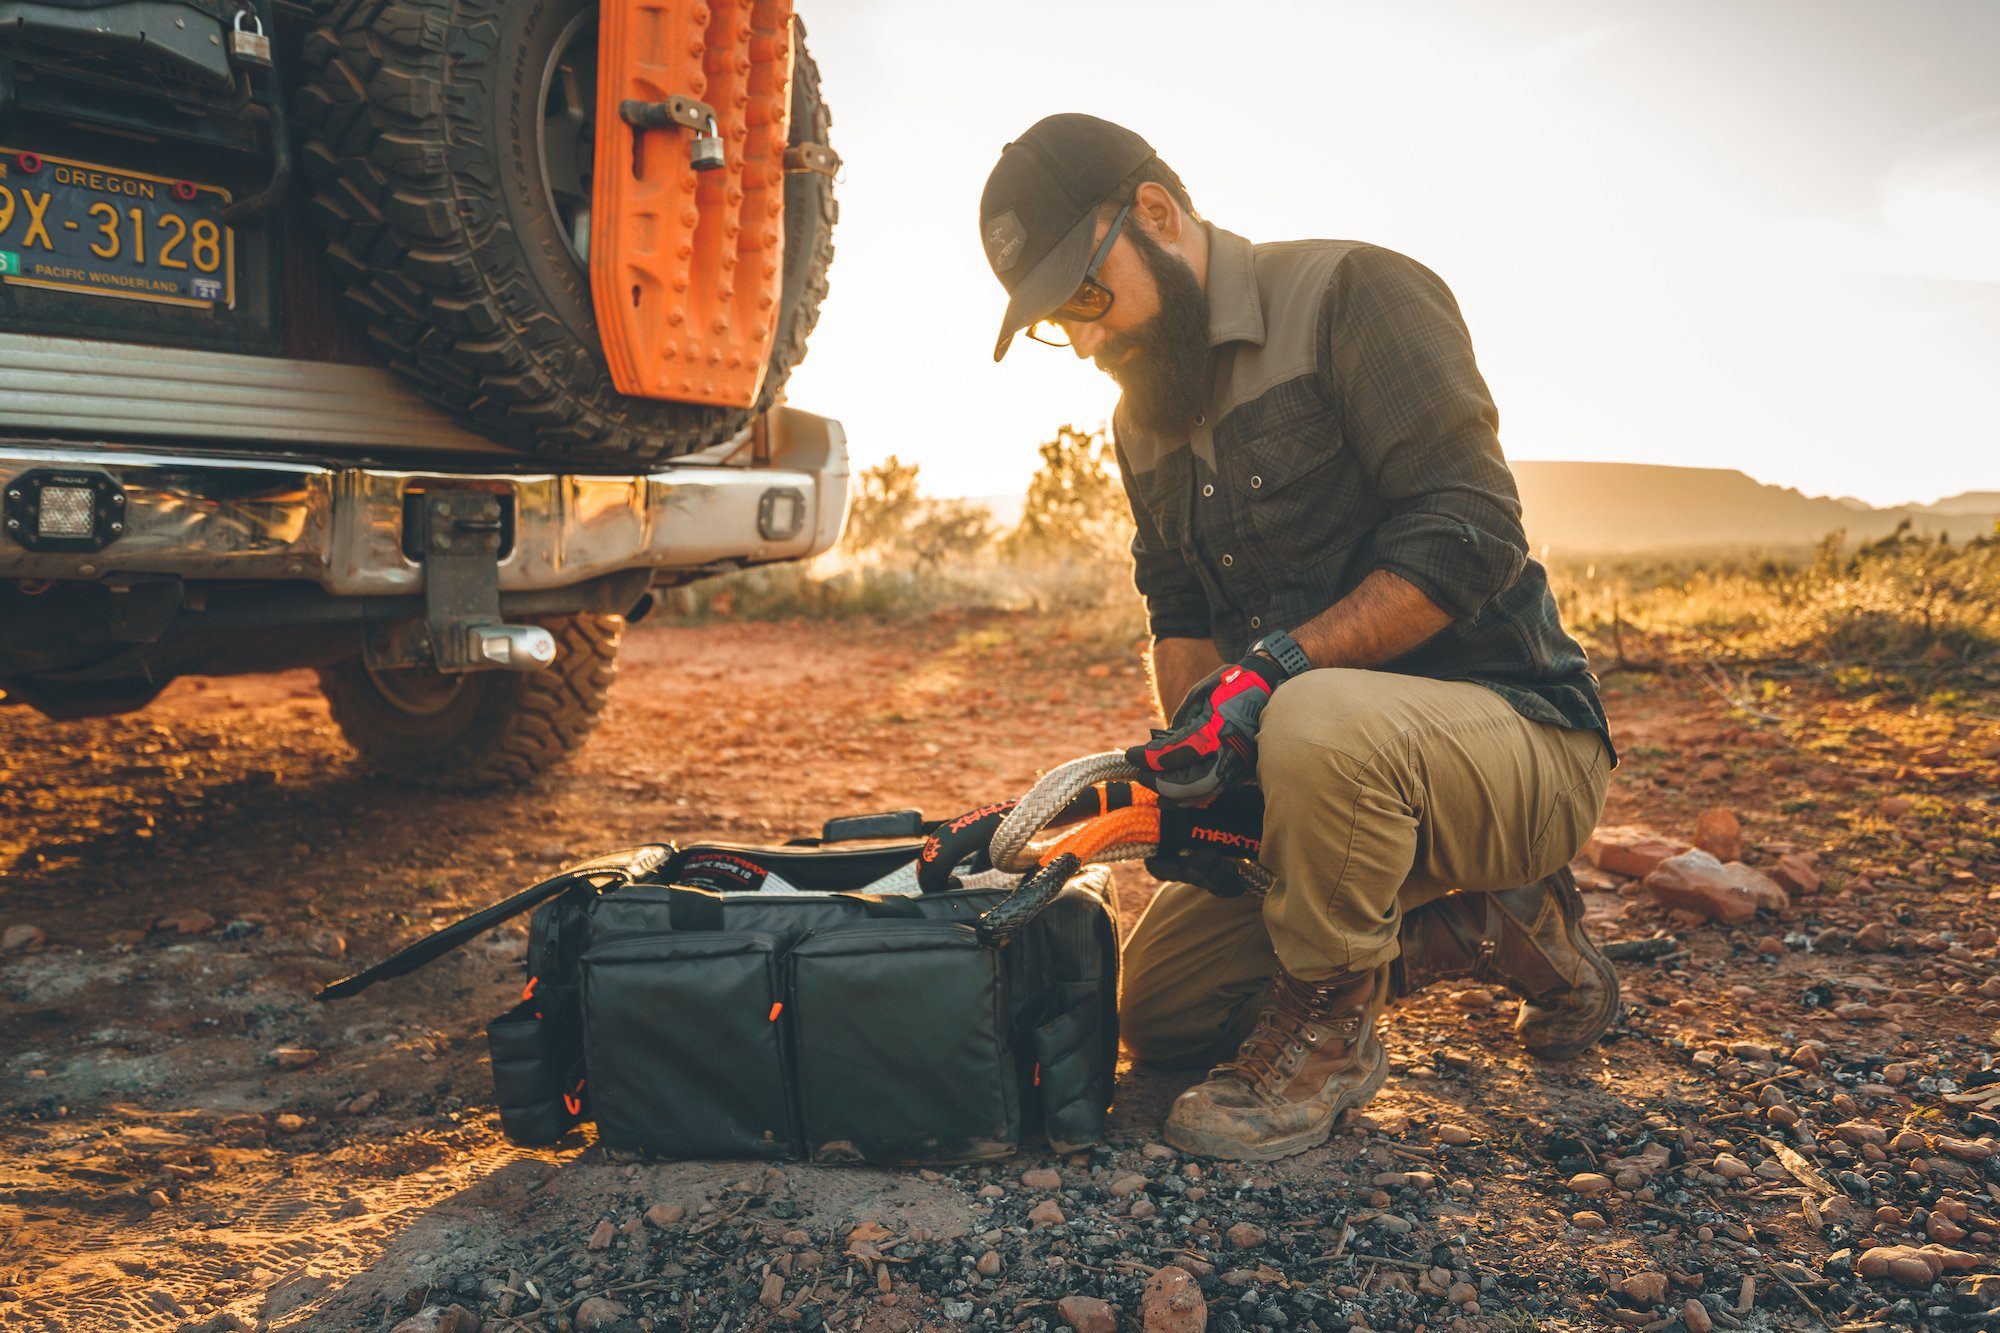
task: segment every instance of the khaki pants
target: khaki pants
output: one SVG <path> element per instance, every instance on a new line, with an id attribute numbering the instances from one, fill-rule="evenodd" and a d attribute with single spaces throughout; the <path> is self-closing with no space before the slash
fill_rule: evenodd
<path id="1" fill-rule="evenodd" d="M 1609 782 L 1609 755 L 1597 734 L 1527 720 L 1484 686 L 1365 670 L 1315 669 L 1278 688 L 1260 725 L 1258 773 L 1266 804 L 1262 862 L 1277 878 L 1268 897 L 1219 898 L 1194 885 L 1167 883 L 1140 920 L 1124 951 L 1121 1023 L 1125 1043 L 1139 1059 L 1161 1063 L 1213 1063 L 1229 1057 L 1253 1025 L 1276 965 L 1307 981 L 1375 967 L 1395 958 L 1401 913 L 1453 890 L 1498 891 L 1533 882 L 1571 860 L 1595 826 Z"/>

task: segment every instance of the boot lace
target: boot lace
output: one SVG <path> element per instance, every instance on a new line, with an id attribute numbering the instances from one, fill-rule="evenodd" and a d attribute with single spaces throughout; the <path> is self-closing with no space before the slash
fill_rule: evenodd
<path id="1" fill-rule="evenodd" d="M 1315 985 L 1296 980 L 1280 969 L 1274 979 L 1272 999 L 1261 1012 L 1255 1029 L 1239 1048 L 1235 1059 L 1214 1067 L 1211 1077 L 1232 1077 L 1270 1094 L 1289 1074 L 1306 1048 L 1329 1036 L 1353 1040 L 1358 1038 L 1365 1015 L 1330 1016 L 1326 984 Z"/>

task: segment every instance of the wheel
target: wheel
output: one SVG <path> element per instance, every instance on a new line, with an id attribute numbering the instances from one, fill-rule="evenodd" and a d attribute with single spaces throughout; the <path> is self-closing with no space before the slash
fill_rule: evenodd
<path id="1" fill-rule="evenodd" d="M 785 183 L 785 249 L 779 323 L 760 400 L 748 410 L 625 397 L 616 391 L 600 347 L 587 270 L 596 88 L 596 0 L 558 0 L 532 5 L 502 0 L 315 0 L 315 24 L 304 45 L 306 81 L 298 100 L 312 213 L 326 238 L 328 260 L 367 336 L 387 361 L 461 421 L 510 449 L 571 459 L 639 463 L 670 457 L 726 439 L 773 402 L 803 353 L 825 292 L 837 210 L 827 175 L 792 172 Z M 830 120 L 801 28 L 796 32 L 791 142 L 827 142 Z"/>
<path id="2" fill-rule="evenodd" d="M 558 653 L 550 667 L 531 673 L 487 671 L 445 674 L 426 668 L 375 670 L 356 657 L 320 670 L 320 682 L 336 723 L 368 768 L 397 780 L 428 787 L 463 789 L 523 783 L 560 764 L 584 744 L 607 700 L 624 625 L 622 617 L 580 614 L 537 621 L 557 637 Z"/>

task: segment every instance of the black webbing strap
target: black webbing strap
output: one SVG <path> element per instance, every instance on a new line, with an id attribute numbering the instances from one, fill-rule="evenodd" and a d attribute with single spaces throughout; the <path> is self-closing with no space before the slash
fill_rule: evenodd
<path id="1" fill-rule="evenodd" d="M 669 926 L 675 932 L 700 931 L 720 931 L 725 927 L 724 895 L 715 891 L 684 885 L 673 885 L 668 892 Z"/>
<path id="2" fill-rule="evenodd" d="M 587 861 L 418 940 L 368 968 L 327 985 L 313 997 L 319 1001 L 348 998 L 385 979 L 407 975 L 459 947 L 489 929 L 569 890 L 596 892 L 601 881 L 631 882 L 665 862 L 675 849 L 670 845 L 647 845 Z"/>

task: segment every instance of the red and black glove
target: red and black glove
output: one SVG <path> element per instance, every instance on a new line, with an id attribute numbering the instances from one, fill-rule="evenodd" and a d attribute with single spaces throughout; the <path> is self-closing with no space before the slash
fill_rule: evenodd
<path id="1" fill-rule="evenodd" d="M 1220 668 L 1193 689 L 1177 711 L 1170 729 L 1153 731 L 1149 743 L 1127 750 L 1127 758 L 1139 771 L 1136 780 L 1154 789 L 1164 801 L 1196 806 L 1256 777 L 1256 736 L 1264 708 L 1277 686 L 1311 668 L 1310 662 L 1291 636 L 1280 631 L 1261 638 L 1241 662 Z"/>

